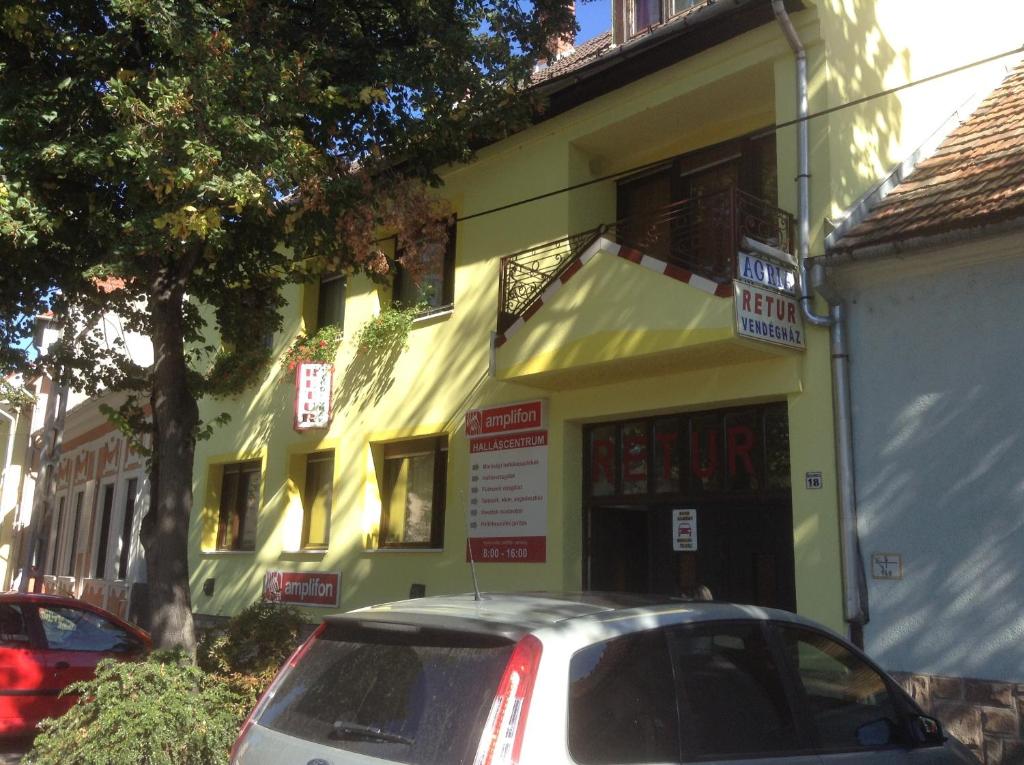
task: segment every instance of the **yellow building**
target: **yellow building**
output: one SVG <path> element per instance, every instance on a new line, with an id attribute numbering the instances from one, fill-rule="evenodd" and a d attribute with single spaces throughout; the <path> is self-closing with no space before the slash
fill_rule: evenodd
<path id="1" fill-rule="evenodd" d="M 793 285 L 798 244 L 798 67 L 794 44 L 768 1 L 614 0 L 612 32 L 581 45 L 534 75 L 550 106 L 534 126 L 481 151 L 473 164 L 445 169 L 443 193 L 459 216 L 448 247 L 427 251 L 417 285 L 408 273 L 384 288 L 359 275 L 291 287 L 284 329 L 274 339 L 277 354 L 324 323 L 343 323 L 345 336 L 334 363 L 329 426 L 295 429 L 296 381 L 276 365 L 253 393 L 201 405 L 204 420 L 227 410 L 232 423 L 198 445 L 190 564 L 194 610 L 200 615 L 229 616 L 262 595 L 347 609 L 408 596 L 468 591 L 467 536 L 472 537 L 479 586 L 484 590 L 599 589 L 685 594 L 706 586 L 716 597 L 790 608 L 842 630 L 845 618 L 844 583 L 829 329 L 804 321 Z M 807 61 L 809 192 L 807 253 L 820 254 L 832 221 L 937 131 L 975 93 L 988 90 L 1000 61 L 926 79 L 1015 47 L 1023 10 L 999 1 L 918 3 L 905 0 L 809 0 L 784 4 Z M 394 303 L 427 295 L 431 308 L 417 318 L 401 353 L 360 350 L 353 338 L 360 327 Z"/>

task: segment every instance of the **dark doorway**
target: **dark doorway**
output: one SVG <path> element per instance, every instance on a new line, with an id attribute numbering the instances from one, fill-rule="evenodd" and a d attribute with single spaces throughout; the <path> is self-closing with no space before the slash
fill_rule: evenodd
<path id="1" fill-rule="evenodd" d="M 707 587 L 716 600 L 795 610 L 795 603 L 791 512 L 788 506 L 710 505 L 697 509 L 697 551 L 674 550 L 673 507 L 594 507 L 588 513 L 589 590 L 645 593 L 675 596 L 695 594 L 701 585 Z"/>
<path id="2" fill-rule="evenodd" d="M 788 427 L 785 405 L 773 405 L 676 415 L 595 425 L 586 429 L 586 506 L 584 515 L 585 587 L 594 590 L 692 596 L 703 584 L 717 600 L 796 610 L 792 510 L 789 482 Z M 683 540 L 678 532 L 681 525 L 691 526 L 692 536 Z"/>

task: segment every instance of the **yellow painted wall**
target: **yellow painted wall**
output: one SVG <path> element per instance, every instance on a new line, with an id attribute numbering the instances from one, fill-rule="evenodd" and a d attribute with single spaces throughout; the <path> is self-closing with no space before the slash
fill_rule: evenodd
<path id="1" fill-rule="evenodd" d="M 690 364 L 680 355 L 631 375 L 604 376 L 609 342 L 657 352 L 681 333 L 724 340 L 732 301 L 711 297 L 603 254 L 574 278 L 558 304 L 541 310 L 498 356 L 499 379 L 488 377 L 490 334 L 495 328 L 499 257 L 615 218 L 615 182 L 603 182 L 458 224 L 454 312 L 416 322 L 405 353 L 383 360 L 357 354 L 350 337 L 391 298 L 362 276 L 349 282 L 345 340 L 336 363 L 336 410 L 327 433 L 298 435 L 292 428 L 292 385 L 280 382 L 277 367 L 259 389 L 232 400 L 203 402 L 204 419 L 228 410 L 233 421 L 196 449 L 196 498 L 204 503 L 192 527 L 193 604 L 198 613 L 233 614 L 259 596 L 263 574 L 268 569 L 342 572 L 342 609 L 404 597 L 412 582 L 425 583 L 429 594 L 469 590 L 472 581 L 464 560 L 468 451 L 461 423 L 468 408 L 544 397 L 549 403 L 548 561 L 544 564 L 479 564 L 480 585 L 487 589 L 575 589 L 581 585 L 582 424 L 678 410 L 710 409 L 742 403 L 785 400 L 789 404 L 798 609 L 841 629 L 842 603 L 827 330 L 807 329 L 807 351 L 780 353 L 740 343 L 747 352 Z M 473 165 L 444 169 L 445 193 L 462 217 L 650 163 L 794 118 L 793 56 L 777 27 L 768 25 L 483 149 Z M 812 113 L 942 66 L 947 36 L 963 26 L 951 3 L 919 3 L 906 0 L 821 0 L 795 17 L 810 54 Z M 812 252 L 821 252 L 826 216 L 834 216 L 858 197 L 970 89 L 965 77 L 955 89 L 938 86 L 812 120 Z M 379 507 L 377 480 L 380 458 L 370 444 L 447 432 L 450 450 L 444 550 L 388 551 L 372 547 Z M 216 511 L 217 465 L 255 455 L 265 460 L 256 552 L 214 553 L 209 516 Z M 329 549 L 316 552 L 296 551 L 301 454 L 334 448 L 336 480 Z M 778 134 L 779 206 L 795 211 L 795 131 L 789 127 Z M 285 292 L 289 307 L 274 350 L 282 353 L 300 329 L 304 288 L 297 284 Z M 639 284 L 644 296 L 625 294 L 618 314 L 608 314 L 585 296 Z M 956 50 L 957 61 L 1010 35 L 1016 25 L 970 19 L 999 33 Z M 544 372 L 586 366 L 594 373 L 552 384 Z M 607 334 L 596 340 L 583 338 L 586 323 L 601 320 Z M 823 472 L 824 490 L 803 489 L 807 471 Z M 635 310 L 639 298 L 682 313 Z M 206 578 L 217 579 L 212 597 L 200 591 Z M 946 36 L 920 23 L 926 15 Z M 951 12 L 937 21 L 936 4 Z"/>

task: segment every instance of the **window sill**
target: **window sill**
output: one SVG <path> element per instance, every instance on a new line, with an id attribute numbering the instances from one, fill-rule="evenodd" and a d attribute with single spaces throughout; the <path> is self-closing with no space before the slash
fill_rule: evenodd
<path id="1" fill-rule="evenodd" d="M 413 320 L 413 327 L 430 323 L 434 321 L 444 320 L 450 317 L 454 312 L 454 304 L 449 304 L 441 307 L 431 309 L 416 316 Z"/>
<path id="2" fill-rule="evenodd" d="M 423 547 L 379 547 L 377 548 L 364 549 L 362 553 L 371 555 L 395 553 L 401 554 L 418 553 L 440 553 L 444 552 L 444 548 Z"/>
<path id="3" fill-rule="evenodd" d="M 200 554 L 205 557 L 221 557 L 244 556 L 248 556 L 255 555 L 256 550 L 203 550 Z"/>
<path id="4" fill-rule="evenodd" d="M 310 550 L 284 551 L 278 556 L 278 560 L 308 561 L 313 560 L 323 560 L 327 552 L 327 549 L 308 549 Z"/>

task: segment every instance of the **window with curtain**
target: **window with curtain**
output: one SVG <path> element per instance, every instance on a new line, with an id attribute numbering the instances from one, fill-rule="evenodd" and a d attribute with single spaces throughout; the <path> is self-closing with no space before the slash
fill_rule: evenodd
<path id="1" fill-rule="evenodd" d="M 306 471 L 303 498 L 303 514 L 302 547 L 306 549 L 324 549 L 328 547 L 329 539 L 333 489 L 334 451 L 324 451 L 308 455 L 306 461 Z"/>
<path id="2" fill-rule="evenodd" d="M 447 436 L 437 436 L 387 444 L 384 448 L 384 461 L 382 495 L 382 515 L 380 523 L 380 543 L 382 547 L 420 547 L 439 548 L 443 546 L 443 530 L 447 461 Z"/>

